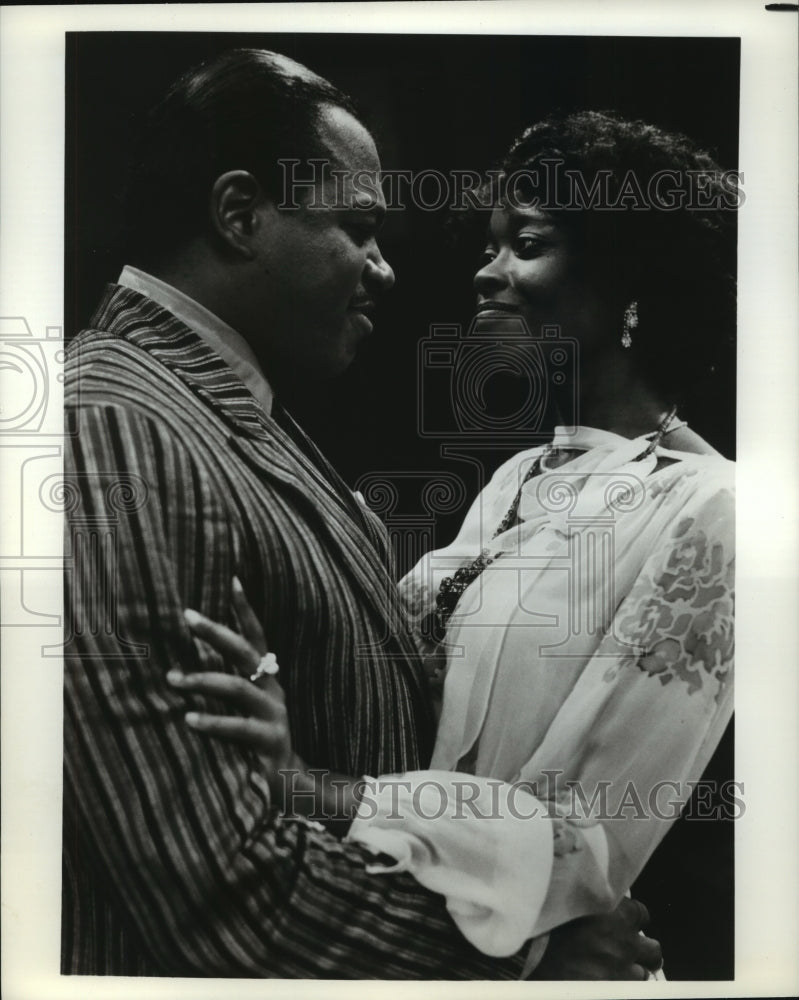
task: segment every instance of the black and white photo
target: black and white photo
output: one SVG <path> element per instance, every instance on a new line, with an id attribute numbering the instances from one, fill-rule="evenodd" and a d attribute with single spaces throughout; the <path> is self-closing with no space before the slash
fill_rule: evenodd
<path id="1" fill-rule="evenodd" d="M 750 414 L 753 311 L 750 220 L 764 196 L 749 166 L 748 41 L 742 34 L 574 31 L 425 31 L 418 20 L 408 32 L 243 27 L 229 30 L 68 30 L 63 37 L 63 313 L 47 326 L 2 305 L 3 366 L 25 398 L 5 417 L 4 450 L 21 485 L 10 508 L 21 524 L 3 635 L 38 637 L 43 665 L 63 670 L 63 701 L 49 714 L 63 732 L 63 786 L 58 804 L 60 890 L 50 925 L 62 986 L 91 977 L 320 980 L 639 980 L 744 984 L 761 931 L 742 894 L 753 892 L 750 838 L 768 783 L 747 764 L 753 706 L 750 521 L 753 501 Z M 63 605 L 44 601 L 36 585 L 56 573 L 56 533 L 63 533 Z"/>

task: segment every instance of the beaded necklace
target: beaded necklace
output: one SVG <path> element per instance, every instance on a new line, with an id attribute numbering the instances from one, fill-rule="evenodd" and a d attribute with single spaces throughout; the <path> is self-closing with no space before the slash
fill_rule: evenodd
<path id="1" fill-rule="evenodd" d="M 430 625 L 433 640 L 437 643 L 443 642 L 448 622 L 461 596 L 474 580 L 492 563 L 501 556 L 502 552 L 491 555 L 489 548 L 484 548 L 476 559 L 469 564 L 460 568 L 450 577 L 446 577 L 441 581 L 436 599 L 436 606 Z M 562 464 L 579 454 L 584 453 L 584 449 L 562 449 L 550 442 L 527 472 L 509 508 L 492 535 L 492 541 L 500 535 L 521 522 L 518 512 L 524 487 L 528 481 L 542 472 L 553 471 L 546 463 L 548 458 L 567 456 Z M 641 461 L 653 453 L 666 435 L 677 428 L 687 426 L 683 420 L 673 424 L 676 413 L 676 405 L 669 411 L 652 434 L 648 436 L 649 446 L 633 461 Z"/>

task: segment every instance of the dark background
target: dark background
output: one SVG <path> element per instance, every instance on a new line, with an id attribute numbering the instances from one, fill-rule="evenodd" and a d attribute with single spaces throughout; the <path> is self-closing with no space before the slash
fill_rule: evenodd
<path id="1" fill-rule="evenodd" d="M 68 336 L 86 324 L 106 281 L 116 279 L 123 263 L 122 212 L 126 167 L 136 115 L 151 106 L 181 71 L 228 46 L 271 47 L 303 62 L 355 97 L 376 131 L 385 169 L 419 170 L 488 169 L 500 158 L 517 131 L 553 110 L 609 109 L 687 134 L 714 153 L 724 169 L 737 168 L 739 46 L 737 39 L 503 37 L 378 35 L 255 35 L 204 33 L 81 33 L 67 36 L 66 311 Z M 473 302 L 471 282 L 474 260 L 454 251 L 444 232 L 445 213 L 410 208 L 391 213 L 380 243 L 397 276 L 397 285 L 384 304 L 374 332 L 347 375 L 288 403 L 350 483 L 374 469 L 435 468 L 440 460 L 439 442 L 423 440 L 416 433 L 417 346 L 433 323 L 468 323 Z M 730 366 L 716 388 L 691 414 L 691 424 L 730 458 L 734 453 L 734 371 Z M 454 512 L 445 525 L 450 532 L 460 516 Z"/>
<path id="2" fill-rule="evenodd" d="M 115 281 L 124 262 L 122 228 L 125 173 L 136 119 L 184 69 L 224 49 L 238 46 L 272 48 L 303 62 L 354 97 L 375 131 L 385 169 L 452 171 L 490 169 L 522 127 L 555 110 L 610 109 L 691 136 L 729 170 L 738 167 L 739 40 L 675 38 L 167 33 L 68 33 L 67 37 L 65 314 L 68 337 L 86 325 L 106 281 Z M 380 245 L 398 280 L 356 362 L 340 380 L 309 389 L 287 403 L 350 484 L 363 486 L 366 474 L 391 470 L 431 474 L 449 467 L 439 440 L 423 439 L 417 432 L 417 349 L 433 322 L 468 324 L 472 302 L 471 262 L 452 248 L 443 228 L 445 213 L 412 208 L 390 213 Z M 684 820 L 675 825 L 634 890 L 654 914 L 653 931 L 663 942 L 669 978 L 731 978 L 733 901 L 732 824 Z M 721 370 L 714 392 L 694 405 L 690 423 L 728 457 L 735 457 L 735 372 L 732 358 Z M 446 544 L 465 510 L 457 503 L 438 517 L 426 544 Z M 732 774 L 732 739 L 729 733 L 710 770 L 720 780 Z M 487 472 L 509 454 L 499 448 L 482 453 Z M 416 555 L 398 552 L 401 569 Z M 473 481 L 466 490 L 472 497 L 481 483 Z"/>

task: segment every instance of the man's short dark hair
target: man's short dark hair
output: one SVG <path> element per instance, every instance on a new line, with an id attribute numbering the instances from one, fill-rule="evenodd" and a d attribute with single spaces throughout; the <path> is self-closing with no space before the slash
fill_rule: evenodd
<path id="1" fill-rule="evenodd" d="M 204 231 L 208 223 L 208 201 L 214 181 L 227 170 L 247 170 L 257 178 L 266 194 L 280 200 L 283 175 L 278 160 L 331 157 L 320 137 L 319 122 L 323 107 L 337 106 L 360 118 L 350 99 L 322 77 L 282 55 L 259 49 L 234 49 L 186 71 L 144 120 L 128 181 L 126 197 L 126 227 L 129 259 L 144 266 L 167 260 L 184 244 Z"/>

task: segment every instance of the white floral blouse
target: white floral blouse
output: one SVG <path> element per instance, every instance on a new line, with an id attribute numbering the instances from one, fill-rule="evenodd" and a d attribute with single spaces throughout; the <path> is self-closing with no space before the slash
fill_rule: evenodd
<path id="1" fill-rule="evenodd" d="M 630 440 L 588 427 L 554 441 L 586 451 L 566 464 L 523 480 L 544 449 L 523 451 L 500 468 L 472 506 L 454 543 L 425 556 L 400 585 L 417 628 L 433 610 L 441 581 L 487 549 L 493 560 L 461 595 L 447 626 L 445 696 L 431 768 L 526 784 L 546 808 L 554 834 L 554 858 L 546 897 L 521 927 L 516 909 L 510 925 L 502 915 L 503 901 L 481 899 L 493 944 L 505 934 L 507 949 L 575 917 L 613 907 L 630 886 L 693 791 L 732 714 L 734 554 L 734 464 L 720 457 L 657 449 L 645 457 L 647 438 Z M 447 822 L 412 830 L 428 844 L 428 864 L 446 856 Z M 492 538 L 522 483 L 518 523 Z M 484 864 L 479 832 L 471 835 L 476 851 L 452 864 Z M 355 837 L 386 825 L 379 815 L 355 827 Z M 432 641 L 418 636 L 424 650 L 433 652 Z"/>

